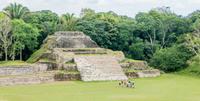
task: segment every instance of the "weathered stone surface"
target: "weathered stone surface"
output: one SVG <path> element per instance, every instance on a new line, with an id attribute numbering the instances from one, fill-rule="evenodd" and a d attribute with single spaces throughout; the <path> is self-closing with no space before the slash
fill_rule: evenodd
<path id="1" fill-rule="evenodd" d="M 5 76 L 16 75 L 20 75 L 31 74 L 39 72 L 44 72 L 48 70 L 48 65 L 46 64 L 41 64 L 37 63 L 39 64 L 27 65 L 13 66 L 8 66 L 0 67 L 0 76 Z"/>
<path id="2" fill-rule="evenodd" d="M 147 62 L 143 61 L 127 61 L 129 62 L 120 63 L 121 67 L 123 68 L 127 68 L 137 70 L 145 70 L 149 67 L 148 66 Z"/>
<path id="3" fill-rule="evenodd" d="M 91 39 L 90 37 L 86 35 L 81 32 L 73 32 L 59 31 L 61 32 L 56 32 L 55 34 L 50 37 L 49 37 L 45 40 L 45 44 L 47 41 L 54 40 L 48 45 L 50 49 L 51 48 L 86 48 L 90 47 L 91 48 L 93 47 L 94 48 L 99 46 L 92 40 Z"/>
<path id="4" fill-rule="evenodd" d="M 42 83 L 46 83 L 58 81 L 63 81 L 76 80 L 80 80 L 80 74 L 78 73 L 61 73 L 58 71 L 47 71 L 49 72 L 41 73 L 37 73 L 30 75 L 26 75 L 12 76 L 4 77 L 0 77 L 0 86 L 4 86 L 21 85 L 38 84 Z"/>
<path id="5" fill-rule="evenodd" d="M 160 71 L 156 69 L 152 69 L 154 70 L 145 70 L 138 72 L 137 71 L 138 77 L 142 78 L 143 77 L 155 77 L 160 76 Z"/>
<path id="6" fill-rule="evenodd" d="M 70 71 L 77 71 L 77 67 L 76 64 L 64 64 L 63 66 L 63 70 Z"/>
<path id="7" fill-rule="evenodd" d="M 81 78 L 80 74 L 69 74 L 71 73 L 67 74 L 68 73 L 64 74 L 55 74 L 54 78 L 56 82 L 57 81 L 64 81 L 77 80 L 81 80 Z"/>
<path id="8" fill-rule="evenodd" d="M 64 52 L 71 52 L 75 54 L 107 54 L 108 53 L 107 49 L 101 48 L 58 48 L 60 49 Z"/>
<path id="9" fill-rule="evenodd" d="M 125 73 L 128 78 L 138 78 L 139 77 L 137 73 L 138 72 L 127 72 Z"/>
<path id="10" fill-rule="evenodd" d="M 75 55 L 73 52 L 66 52 L 62 50 L 64 49 L 60 48 L 54 48 L 52 54 L 54 54 L 55 58 L 57 63 L 64 63 L 70 61 L 72 61 Z"/>
<path id="11" fill-rule="evenodd" d="M 43 71 L 57 70 L 57 64 L 53 62 L 40 62 L 40 61 L 36 63 L 34 67 L 37 67 L 35 68 L 39 67 L 45 69 Z"/>
<path id="12" fill-rule="evenodd" d="M 107 54 L 115 57 L 117 60 L 119 62 L 125 59 L 124 53 L 122 51 L 118 51 L 106 50 L 108 51 Z"/>
<path id="13" fill-rule="evenodd" d="M 97 56 L 93 55 L 94 56 L 78 56 L 74 59 L 77 65 L 78 70 L 79 70 L 81 75 L 81 79 L 84 81 L 90 81 L 107 80 L 127 80 L 127 78 L 125 74 L 123 73 L 122 69 L 115 58 L 111 56 L 105 55 L 101 55 Z"/>
<path id="14" fill-rule="evenodd" d="M 12 77 L 0 78 L 0 86 L 4 86 L 19 85 L 23 85 L 36 84 L 45 83 L 52 82 L 56 81 L 54 80 L 54 76 L 53 75 L 39 76 L 35 75 L 33 76 L 26 76 L 22 77 L 24 76 L 16 77 Z"/>
<path id="15" fill-rule="evenodd" d="M 130 66 L 130 64 L 128 63 L 120 63 L 120 66 L 123 68 L 129 68 Z"/>

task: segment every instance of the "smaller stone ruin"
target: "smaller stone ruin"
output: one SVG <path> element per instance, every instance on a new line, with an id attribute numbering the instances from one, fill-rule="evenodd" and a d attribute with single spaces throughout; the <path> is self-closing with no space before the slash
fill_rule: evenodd
<path id="1" fill-rule="evenodd" d="M 45 43 L 49 43 L 49 48 L 97 48 L 98 46 L 90 37 L 81 32 L 67 32 L 59 31 L 61 32 L 56 32 L 55 34 L 48 37 L 44 42 Z M 53 42 L 48 42 L 51 41 Z"/>

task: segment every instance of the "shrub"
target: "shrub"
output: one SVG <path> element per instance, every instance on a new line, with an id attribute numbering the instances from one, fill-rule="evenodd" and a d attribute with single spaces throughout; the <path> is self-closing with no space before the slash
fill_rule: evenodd
<path id="1" fill-rule="evenodd" d="M 186 75 L 184 74 L 188 75 L 200 77 L 200 55 L 196 56 L 191 59 L 190 58 L 189 65 L 186 69 L 185 69 L 180 72 L 180 73 Z"/>
<path id="2" fill-rule="evenodd" d="M 193 52 L 190 51 L 187 47 L 183 45 L 178 45 L 180 46 L 175 46 L 168 48 L 162 49 L 157 51 L 154 55 L 150 62 L 150 65 L 154 67 L 162 70 L 166 72 L 172 72 L 183 69 L 184 68 L 187 66 L 187 60 L 191 58 L 194 55 Z"/>

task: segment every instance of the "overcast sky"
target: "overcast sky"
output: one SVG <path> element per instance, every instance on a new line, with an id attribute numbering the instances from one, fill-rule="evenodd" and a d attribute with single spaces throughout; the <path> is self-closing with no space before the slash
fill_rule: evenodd
<path id="1" fill-rule="evenodd" d="M 59 15 L 67 12 L 72 13 L 76 13 L 74 14 L 79 15 L 82 8 L 91 8 L 98 12 L 107 11 L 113 11 L 117 13 L 117 14 L 131 16 L 129 17 L 133 17 L 139 12 L 144 12 L 148 11 L 153 8 L 165 6 L 169 6 L 171 9 L 171 10 L 180 15 L 184 15 L 184 16 L 198 9 L 200 9 L 200 0 L 0 0 L 0 10 L 1 10 L 10 3 L 15 2 L 23 4 L 23 5 L 28 7 L 29 9 L 33 11 L 42 10 L 51 10 L 59 14 Z"/>

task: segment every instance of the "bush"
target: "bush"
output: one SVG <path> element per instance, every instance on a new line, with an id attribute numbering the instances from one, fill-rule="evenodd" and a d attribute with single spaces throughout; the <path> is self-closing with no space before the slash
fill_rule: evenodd
<path id="1" fill-rule="evenodd" d="M 194 55 L 193 52 L 190 51 L 187 47 L 183 45 L 178 45 L 180 46 L 175 46 L 168 48 L 162 49 L 156 52 L 150 62 L 150 65 L 154 67 L 162 70 L 166 72 L 172 72 L 183 69 L 184 68 L 187 66 L 187 60 L 191 58 Z"/>
<path id="2" fill-rule="evenodd" d="M 200 55 L 198 56 L 196 56 L 191 59 L 190 58 L 189 65 L 186 69 L 185 69 L 180 72 L 180 74 L 182 74 L 186 75 L 184 74 L 188 75 L 200 77 Z"/>

